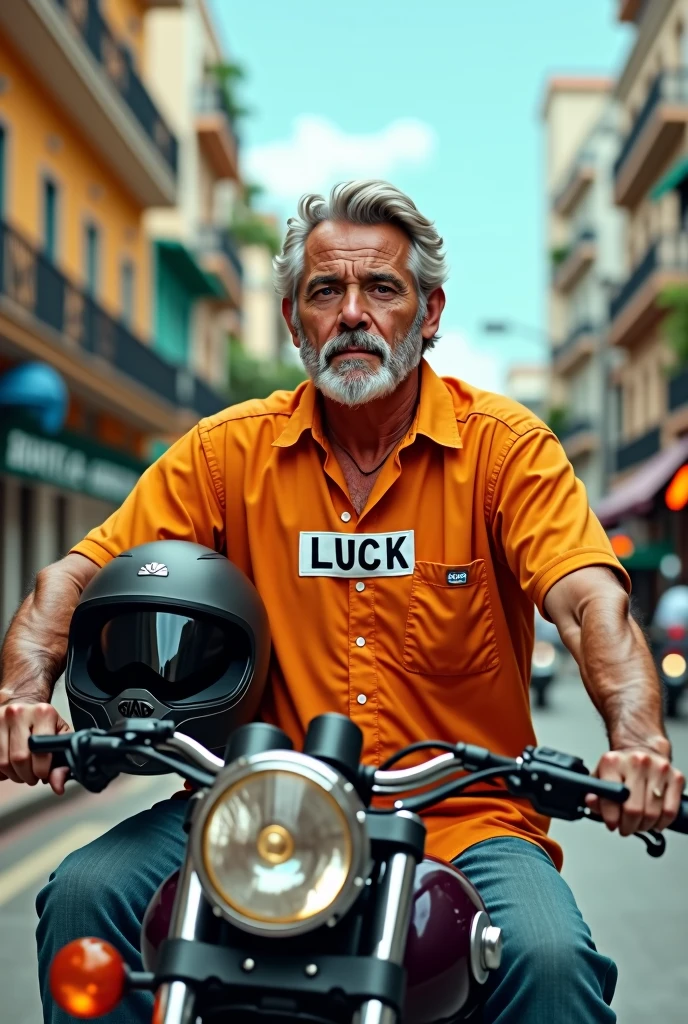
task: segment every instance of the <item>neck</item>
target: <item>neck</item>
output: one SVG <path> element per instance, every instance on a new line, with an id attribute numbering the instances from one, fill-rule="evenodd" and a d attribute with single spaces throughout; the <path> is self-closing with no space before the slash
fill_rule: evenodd
<path id="1" fill-rule="evenodd" d="M 417 367 L 391 394 L 354 408 L 341 405 L 322 395 L 325 430 L 329 437 L 349 451 L 360 465 L 373 464 L 402 437 L 411 424 L 414 416 L 418 399 L 420 382 L 420 367 Z"/>

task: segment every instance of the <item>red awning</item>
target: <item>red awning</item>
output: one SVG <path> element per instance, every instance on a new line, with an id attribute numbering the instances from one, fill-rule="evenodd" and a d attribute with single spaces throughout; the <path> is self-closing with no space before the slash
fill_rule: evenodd
<path id="1" fill-rule="evenodd" d="M 670 447 L 656 454 L 646 461 L 643 466 L 630 476 L 618 487 L 600 501 L 594 510 L 603 526 L 610 527 L 626 516 L 646 513 L 654 497 L 669 481 L 678 468 L 688 459 L 688 436 L 682 438 Z"/>

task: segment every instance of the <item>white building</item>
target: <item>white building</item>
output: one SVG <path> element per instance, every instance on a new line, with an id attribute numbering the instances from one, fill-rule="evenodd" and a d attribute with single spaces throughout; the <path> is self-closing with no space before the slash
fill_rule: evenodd
<path id="1" fill-rule="evenodd" d="M 548 239 L 551 272 L 549 298 L 549 332 L 555 346 L 552 353 L 553 403 L 559 407 L 564 423 L 560 436 L 578 477 L 585 483 L 592 502 L 598 501 L 605 489 L 611 449 L 616 442 L 616 411 L 610 398 L 610 357 L 607 342 L 608 309 L 611 292 L 621 279 L 623 263 L 623 213 L 613 203 L 613 169 L 619 146 L 618 113 L 611 96 L 612 82 L 605 79 L 554 79 L 550 82 L 544 111 L 547 139 Z"/>

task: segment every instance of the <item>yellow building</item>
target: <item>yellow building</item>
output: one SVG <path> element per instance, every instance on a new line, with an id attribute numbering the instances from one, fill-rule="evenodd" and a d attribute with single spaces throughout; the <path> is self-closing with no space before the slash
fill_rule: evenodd
<path id="1" fill-rule="evenodd" d="M 177 138 L 151 85 L 147 67 L 147 24 L 160 8 L 181 8 L 182 0 L 15 0 L 0 3 L 0 633 L 37 569 L 62 554 L 72 542 L 119 504 L 147 462 L 152 438 L 176 436 L 225 403 L 215 372 L 203 373 L 200 359 L 168 359 L 156 334 L 156 314 L 150 297 L 155 294 L 156 254 L 144 226 L 145 211 L 177 206 L 180 156 Z M 30 398 L 15 381 L 17 368 L 29 362 L 57 371 L 68 391 L 68 412 L 59 432 L 48 433 Z"/>

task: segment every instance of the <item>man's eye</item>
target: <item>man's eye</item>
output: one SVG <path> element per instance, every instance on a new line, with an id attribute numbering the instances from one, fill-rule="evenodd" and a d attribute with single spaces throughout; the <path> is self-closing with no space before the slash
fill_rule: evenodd
<path id="1" fill-rule="evenodd" d="M 325 287 L 316 291 L 314 295 L 319 295 L 327 297 L 335 292 L 331 287 Z"/>
<path id="2" fill-rule="evenodd" d="M 381 284 L 376 286 L 378 292 L 383 294 L 390 293 L 394 290 L 391 287 Z"/>

